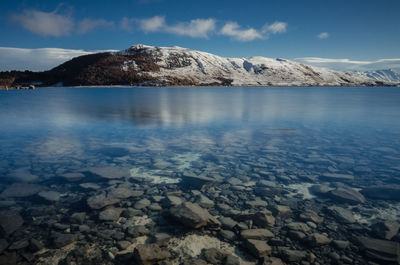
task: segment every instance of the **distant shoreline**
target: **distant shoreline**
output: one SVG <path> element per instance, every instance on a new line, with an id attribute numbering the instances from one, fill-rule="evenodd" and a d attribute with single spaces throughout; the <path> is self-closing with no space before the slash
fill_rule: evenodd
<path id="1" fill-rule="evenodd" d="M 104 85 L 82 86 L 48 86 L 29 88 L 31 87 L 0 87 L 0 91 L 29 90 L 36 90 L 42 88 L 103 88 L 107 87 L 112 88 L 164 88 L 181 87 L 181 88 L 188 87 L 186 88 L 194 87 L 205 88 L 209 87 L 209 88 L 232 87 L 244 87 L 242 88 L 249 87 L 290 87 L 326 87 L 326 88 L 330 87 L 334 88 L 339 87 L 400 87 L 400 84 L 396 84 L 390 85 L 387 84 L 383 85 L 345 85 L 341 86 L 327 85 L 292 85 L 284 84 L 280 85 L 279 84 L 275 85 L 236 85 L 228 86 L 218 85 L 220 86 L 204 85 L 205 86 L 199 85 L 198 86 L 194 85 L 190 86 L 186 85 L 179 85 L 157 86 L 141 86 L 119 85 Z"/>

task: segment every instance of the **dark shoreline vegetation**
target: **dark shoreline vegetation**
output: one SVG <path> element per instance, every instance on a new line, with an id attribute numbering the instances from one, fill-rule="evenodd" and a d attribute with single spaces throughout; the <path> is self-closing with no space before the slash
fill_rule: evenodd
<path id="1" fill-rule="evenodd" d="M 228 265 L 335 264 L 400 264 L 400 157 L 399 90 L 394 88 L 270 88 L 159 88 L 145 89 L 60 87 L 56 89 L 42 88 L 33 93 L 2 93 L 0 100 L 0 115 L 2 122 L 0 129 L 0 264 L 36 264 L 45 265 L 90 264 Z"/>

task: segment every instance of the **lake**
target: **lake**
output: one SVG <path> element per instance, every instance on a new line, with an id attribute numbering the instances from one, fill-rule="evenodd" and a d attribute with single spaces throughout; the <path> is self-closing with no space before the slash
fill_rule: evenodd
<path id="1" fill-rule="evenodd" d="M 400 258 L 397 253 L 386 253 L 379 245 L 399 243 L 398 223 L 392 222 L 389 228 L 387 222 L 400 220 L 400 89 L 395 87 L 103 87 L 41 88 L 33 91 L 0 91 L 0 237 L 0 257 L 14 258 L 17 263 L 35 262 L 51 264 L 50 259 L 72 244 L 86 250 L 85 254 L 66 254 L 60 259 L 87 262 L 111 264 L 125 261 L 139 243 L 158 242 L 168 237 L 167 250 L 176 255 L 169 259 L 175 264 L 204 257 L 201 249 L 213 246 L 226 250 L 243 264 L 254 264 L 261 255 L 251 240 L 266 242 L 273 248 L 270 255 L 288 261 L 308 260 L 311 250 L 320 264 L 333 262 L 364 263 L 368 260 L 396 263 Z M 180 214 L 196 215 L 197 207 L 206 210 L 210 218 L 196 224 L 200 216 L 186 221 Z M 253 228 L 269 230 L 273 235 L 264 237 L 251 234 Z M 50 248 L 46 255 L 34 253 L 44 248 Z M 250 236 L 243 236 L 243 230 L 249 230 Z M 187 246 L 193 239 L 199 244 Z M 194 203 L 182 206 L 184 201 Z M 340 242 L 347 242 L 344 248 Z"/>

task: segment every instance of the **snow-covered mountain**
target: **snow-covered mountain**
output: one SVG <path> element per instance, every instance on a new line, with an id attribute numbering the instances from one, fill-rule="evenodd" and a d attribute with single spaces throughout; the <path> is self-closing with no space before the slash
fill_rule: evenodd
<path id="1" fill-rule="evenodd" d="M 388 82 L 395 82 L 399 83 L 400 81 L 400 73 L 392 69 L 382 69 L 384 70 L 368 71 L 364 72 L 364 74 L 368 77 L 381 81 Z"/>
<path id="2" fill-rule="evenodd" d="M 40 83 L 44 86 L 62 84 L 67 86 L 88 85 L 138 85 L 161 86 L 210 86 L 321 86 L 373 86 L 394 85 L 391 79 L 379 79 L 373 78 L 364 73 L 356 72 L 343 72 L 310 66 L 300 63 L 284 59 L 275 59 L 263 57 L 237 58 L 227 58 L 200 51 L 179 47 L 153 47 L 139 44 L 122 51 L 98 53 L 76 57 L 48 71 L 42 72 L 4 72 L 0 77 L 1 82 L 9 86 L 16 86 L 20 84 L 36 84 Z"/>
<path id="3" fill-rule="evenodd" d="M 362 85 L 378 85 L 382 84 L 375 79 L 368 77 L 361 73 L 340 72 L 327 69 L 314 67 L 284 59 L 275 59 L 263 57 L 237 58 L 226 58 L 204 52 L 178 47 L 155 47 L 138 44 L 126 50 L 114 53 L 116 55 L 121 55 L 125 56 L 142 54 L 146 56 L 150 56 L 152 61 L 156 63 L 159 67 L 159 71 L 144 71 L 148 75 L 162 83 L 169 84 L 173 84 L 174 79 L 186 79 L 197 85 L 205 85 L 212 84 L 246 86 L 325 86 Z M 130 71 L 143 72 L 140 65 L 134 60 L 128 60 L 123 63 L 122 67 L 123 71 L 129 72 Z"/>

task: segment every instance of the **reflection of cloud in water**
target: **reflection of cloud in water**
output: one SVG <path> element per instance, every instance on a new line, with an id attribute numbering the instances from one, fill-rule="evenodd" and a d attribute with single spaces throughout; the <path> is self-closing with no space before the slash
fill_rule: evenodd
<path id="1" fill-rule="evenodd" d="M 80 140 L 66 137 L 53 137 L 45 138 L 33 144 L 27 148 L 27 152 L 33 153 L 37 156 L 43 158 L 51 158 L 68 157 L 72 157 L 81 156 L 83 153 L 84 147 Z"/>

